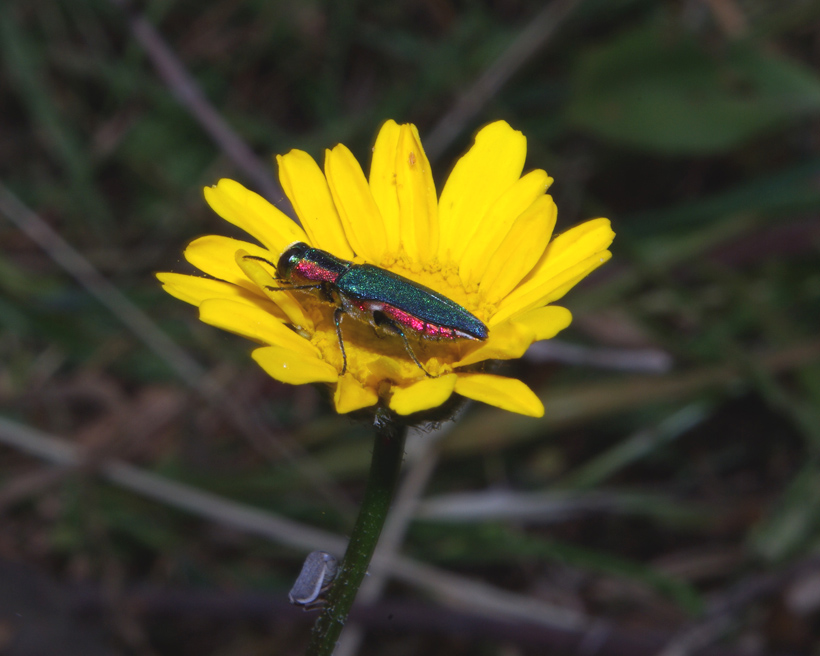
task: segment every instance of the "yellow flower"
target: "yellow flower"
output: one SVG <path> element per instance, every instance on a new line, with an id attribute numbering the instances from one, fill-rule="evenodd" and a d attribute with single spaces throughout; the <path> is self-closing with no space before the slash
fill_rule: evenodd
<path id="1" fill-rule="evenodd" d="M 281 183 L 301 222 L 302 228 L 261 197 L 227 178 L 205 190 L 205 199 L 220 216 L 246 231 L 262 245 L 211 234 L 191 242 L 184 257 L 210 278 L 168 273 L 157 274 L 169 294 L 199 307 L 200 320 L 263 344 L 251 355 L 271 377 L 289 384 L 325 383 L 331 386 L 337 412 L 346 413 L 383 403 L 402 416 L 438 407 L 454 393 L 522 414 L 541 417 L 544 405 L 523 382 L 483 372 L 480 362 L 520 357 L 533 341 L 551 338 L 571 323 L 570 311 L 550 304 L 611 257 L 608 247 L 614 236 L 607 219 L 590 220 L 552 239 L 557 207 L 546 191 L 552 180 L 542 169 L 523 174 L 527 138 L 501 120 L 479 131 L 472 147 L 456 164 L 438 200 L 431 171 L 415 126 L 387 121 L 380 131 L 373 151 L 369 180 L 345 145 L 326 151 L 324 173 L 307 153 L 296 150 L 277 158 Z M 487 340 L 414 340 L 412 348 L 425 370 L 412 361 L 401 337 L 378 335 L 370 324 L 349 317 L 341 322 L 348 367 L 345 371 L 334 321 L 334 307 L 308 291 L 277 291 L 276 271 L 265 261 L 276 264 L 282 252 L 301 241 L 346 260 L 376 265 L 437 291 L 467 309 L 490 329 Z"/>

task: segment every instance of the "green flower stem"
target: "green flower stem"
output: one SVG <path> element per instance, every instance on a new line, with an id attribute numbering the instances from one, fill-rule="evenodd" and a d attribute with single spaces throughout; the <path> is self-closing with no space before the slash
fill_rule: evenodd
<path id="1" fill-rule="evenodd" d="M 404 447 L 407 429 L 404 425 L 397 424 L 388 412 L 379 412 L 374 423 L 376 433 L 370 470 L 363 501 L 342 563 L 335 580 L 328 593 L 327 602 L 313 628 L 306 656 L 331 656 L 368 567 L 387 516 L 399 475 L 404 454 Z"/>

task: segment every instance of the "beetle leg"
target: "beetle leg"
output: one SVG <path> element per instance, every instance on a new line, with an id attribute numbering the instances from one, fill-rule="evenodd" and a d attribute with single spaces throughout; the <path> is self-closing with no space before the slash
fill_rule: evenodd
<path id="1" fill-rule="evenodd" d="M 429 373 L 420 362 L 412 349 L 403 329 L 397 322 L 389 321 L 390 327 L 400 335 L 404 343 L 405 348 L 408 354 L 414 362 L 428 378 L 437 378 Z"/>
<path id="2" fill-rule="evenodd" d="M 333 288 L 331 284 L 327 282 L 321 282 L 319 288 L 321 291 L 325 301 L 329 303 L 339 305 L 333 293 Z"/>
<path id="3" fill-rule="evenodd" d="M 347 360 L 341 330 L 341 318 L 344 313 L 343 307 L 337 307 L 334 313 L 334 320 L 336 331 L 343 360 L 343 367 L 341 375 L 345 374 L 347 366 Z"/>

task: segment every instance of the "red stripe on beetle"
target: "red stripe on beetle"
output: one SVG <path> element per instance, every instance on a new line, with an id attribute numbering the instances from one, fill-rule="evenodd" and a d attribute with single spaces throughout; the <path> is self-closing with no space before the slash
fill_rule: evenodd
<path id="1" fill-rule="evenodd" d="M 435 338 L 455 339 L 457 336 L 454 329 L 426 322 L 407 312 L 388 304 L 383 304 L 380 310 L 388 317 L 401 324 L 426 337 Z"/>
<path id="2" fill-rule="evenodd" d="M 310 280 L 330 282 L 335 282 L 340 274 L 320 266 L 314 262 L 307 260 L 302 260 L 295 266 L 295 270 L 302 276 Z"/>

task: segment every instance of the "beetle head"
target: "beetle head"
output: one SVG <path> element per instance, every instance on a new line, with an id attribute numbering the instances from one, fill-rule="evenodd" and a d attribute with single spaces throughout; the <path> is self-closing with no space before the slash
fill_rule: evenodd
<path id="1" fill-rule="evenodd" d="M 287 248 L 281 255 L 277 264 L 277 272 L 280 279 L 285 280 L 290 280 L 294 268 L 298 265 L 300 261 L 303 261 L 311 247 L 302 242 L 296 242 Z"/>

